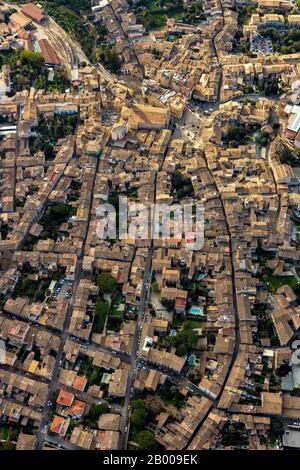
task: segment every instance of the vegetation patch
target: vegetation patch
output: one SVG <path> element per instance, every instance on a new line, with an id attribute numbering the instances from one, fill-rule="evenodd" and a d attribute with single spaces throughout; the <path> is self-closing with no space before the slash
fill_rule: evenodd
<path id="1" fill-rule="evenodd" d="M 47 239 L 49 238 L 55 241 L 64 235 L 59 231 L 59 226 L 67 222 L 74 213 L 74 208 L 68 204 L 60 203 L 50 203 L 44 213 L 40 222 L 39 223 L 43 226 L 43 230 L 40 236 L 41 239 Z"/>
<path id="2" fill-rule="evenodd" d="M 222 137 L 223 145 L 226 147 L 231 147 L 235 148 L 241 145 L 246 145 L 256 143 L 260 145 L 267 145 L 269 138 L 269 134 L 265 133 L 260 130 L 260 125 L 249 125 L 247 126 L 241 123 L 229 125 L 226 131 Z"/>
<path id="3" fill-rule="evenodd" d="M 98 22 L 94 23 L 94 18 L 91 9 L 91 2 L 88 0 L 58 0 L 44 1 L 40 1 L 44 6 L 48 15 L 52 17 L 74 40 L 78 42 L 89 60 L 93 63 L 100 61 L 111 71 L 116 73 L 120 70 L 121 61 L 115 49 L 111 47 L 107 44 L 107 38 L 108 32 L 106 26 Z"/>
<path id="4" fill-rule="evenodd" d="M 272 40 L 273 48 L 274 52 L 277 52 L 283 54 L 290 54 L 295 53 L 300 51 L 300 31 L 297 29 L 290 29 L 282 31 L 275 28 L 267 28 L 259 32 L 262 36 L 270 38 Z"/>
<path id="5" fill-rule="evenodd" d="M 139 0 L 134 7 L 134 11 L 137 16 L 137 20 L 145 26 L 146 30 L 154 30 L 163 28 L 167 22 L 167 18 L 174 18 L 179 22 L 191 24 L 199 24 L 201 21 L 206 19 L 206 17 L 203 13 L 203 6 L 201 1 L 186 3 L 182 0 L 176 0 L 176 2 L 169 0 Z"/>
<path id="6" fill-rule="evenodd" d="M 140 399 L 132 401 L 132 411 L 130 419 L 131 424 L 130 431 L 131 436 L 134 441 L 137 445 L 139 449 L 144 449 L 151 450 L 158 449 L 159 445 L 155 439 L 153 432 L 145 428 L 147 424 L 151 419 L 151 413 L 147 409 L 144 400 Z"/>
<path id="7" fill-rule="evenodd" d="M 33 279 L 28 278 L 28 274 L 22 274 L 15 287 L 12 296 L 13 299 L 16 299 L 18 297 L 27 297 L 34 302 L 43 302 L 45 299 L 47 291 L 49 287 L 51 281 L 48 279 L 31 280 Z"/>
<path id="8" fill-rule="evenodd" d="M 289 150 L 287 147 L 283 146 L 279 153 L 280 163 L 289 165 L 292 167 L 300 167 L 300 151 L 296 149 L 293 151 Z"/>
<path id="9" fill-rule="evenodd" d="M 275 276 L 273 275 L 271 270 L 265 269 L 265 271 L 263 275 L 263 279 L 264 281 L 267 285 L 270 290 L 275 293 L 279 288 L 286 284 L 290 286 L 296 295 L 300 293 L 300 286 L 297 280 L 294 276 Z"/>
<path id="10" fill-rule="evenodd" d="M 0 66 L 6 64 L 10 66 L 11 70 L 11 78 L 14 92 L 26 90 L 33 86 L 38 89 L 42 89 L 53 92 L 64 92 L 66 88 L 70 86 L 70 82 L 67 77 L 65 69 L 61 67 L 54 71 L 54 76 L 52 81 L 48 80 L 48 70 L 45 64 L 42 54 L 22 49 L 24 48 L 18 48 L 14 50 L 1 51 L 0 56 Z"/>
<path id="11" fill-rule="evenodd" d="M 186 197 L 193 197 L 194 195 L 194 190 L 191 181 L 191 179 L 183 176 L 183 174 L 179 171 L 175 171 L 173 175 L 172 176 L 172 186 L 176 194 L 176 199 L 180 200 Z"/>
<path id="12" fill-rule="evenodd" d="M 165 347 L 169 347 L 173 346 L 176 347 L 176 353 L 180 356 L 184 356 L 193 349 L 196 345 L 198 341 L 198 336 L 194 330 L 194 326 L 191 322 L 187 321 L 183 323 L 181 330 L 178 331 L 176 336 L 168 336 L 162 339 L 162 343 Z"/>
<path id="13" fill-rule="evenodd" d="M 221 441 L 223 446 L 243 447 L 248 445 L 248 435 L 244 423 L 233 423 L 229 422 L 225 424 L 222 430 L 222 439 Z"/>
<path id="14" fill-rule="evenodd" d="M 37 130 L 37 136 L 29 138 L 30 151 L 32 155 L 43 150 L 46 160 L 53 160 L 55 156 L 54 150 L 58 140 L 66 137 L 69 135 L 74 135 L 77 126 L 78 114 L 66 115 L 56 116 L 51 119 L 40 118 Z"/>
<path id="15" fill-rule="evenodd" d="M 97 300 L 95 305 L 94 316 L 93 331 L 96 333 L 102 333 L 105 323 L 107 317 L 109 312 L 109 304 L 106 300 L 102 300 L 100 299 L 98 300 Z"/>

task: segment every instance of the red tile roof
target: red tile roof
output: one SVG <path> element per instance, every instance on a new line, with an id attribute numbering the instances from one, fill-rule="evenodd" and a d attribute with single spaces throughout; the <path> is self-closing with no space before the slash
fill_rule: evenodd
<path id="1" fill-rule="evenodd" d="M 175 306 L 178 307 L 185 307 L 185 306 L 187 302 L 187 300 L 186 299 L 176 298 Z"/>
<path id="2" fill-rule="evenodd" d="M 65 420 L 65 419 L 57 415 L 56 415 L 50 425 L 50 431 L 58 434 L 61 432 L 63 424 L 64 424 Z"/>
<path id="3" fill-rule="evenodd" d="M 85 403 L 81 401 L 75 399 L 72 405 L 69 409 L 68 415 L 69 414 L 72 418 L 72 416 L 76 416 L 81 417 L 84 412 L 85 408 Z"/>
<path id="4" fill-rule="evenodd" d="M 43 56 L 46 64 L 56 65 L 60 65 L 60 61 L 56 53 L 53 48 L 47 40 L 48 39 L 40 39 L 38 42 Z"/>
<path id="5" fill-rule="evenodd" d="M 84 376 L 76 376 L 76 377 L 73 382 L 72 387 L 77 390 L 84 391 L 85 387 L 87 383 L 87 378 Z"/>
<path id="6" fill-rule="evenodd" d="M 71 406 L 74 400 L 74 396 L 72 393 L 62 390 L 61 389 L 57 398 L 56 403 L 63 406 Z"/>
<path id="7" fill-rule="evenodd" d="M 38 22 L 40 22 L 45 18 L 44 9 L 38 6 L 33 3 L 29 3 L 24 5 L 23 5 L 21 9 L 22 13 L 35 20 Z"/>

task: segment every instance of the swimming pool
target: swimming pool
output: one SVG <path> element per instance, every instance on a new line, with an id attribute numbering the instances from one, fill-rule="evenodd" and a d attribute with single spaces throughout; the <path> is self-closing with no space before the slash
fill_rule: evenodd
<path id="1" fill-rule="evenodd" d="M 195 315 L 202 315 L 203 313 L 203 308 L 201 307 L 193 306 L 192 308 L 191 306 L 190 313 L 190 314 Z"/>

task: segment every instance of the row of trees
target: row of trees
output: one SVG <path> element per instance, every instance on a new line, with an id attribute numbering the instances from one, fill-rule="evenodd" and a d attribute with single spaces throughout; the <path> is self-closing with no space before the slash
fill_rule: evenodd
<path id="1" fill-rule="evenodd" d="M 132 405 L 131 423 L 132 429 L 133 439 L 138 445 L 140 449 L 154 450 L 158 448 L 158 444 L 156 440 L 152 431 L 145 429 L 149 416 L 148 410 L 146 408 L 144 400 L 140 399 L 136 399 L 138 400 L 133 400 Z"/>
<path id="2" fill-rule="evenodd" d="M 93 328 L 96 333 L 102 333 L 105 323 L 105 322 L 110 310 L 110 306 L 108 301 L 103 298 L 103 295 L 107 294 L 111 294 L 116 291 L 117 287 L 117 282 L 115 278 L 109 273 L 105 272 L 101 272 L 97 277 L 97 285 L 100 291 L 100 298 L 96 301 L 94 313 L 94 323 Z"/>

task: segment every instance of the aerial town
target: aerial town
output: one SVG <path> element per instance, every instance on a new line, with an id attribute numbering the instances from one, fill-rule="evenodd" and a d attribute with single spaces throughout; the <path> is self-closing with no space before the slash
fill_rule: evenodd
<path id="1" fill-rule="evenodd" d="M 51 0 L 34 3 L 23 1 L 0 2 L 0 450 L 120 450 L 181 451 L 246 449 L 251 450 L 300 450 L 300 0 Z M 137 223 L 135 235 L 121 236 L 120 196 L 138 210 L 129 210 L 126 223 L 133 223 L 141 210 L 149 226 L 148 208 L 158 205 L 201 205 L 204 211 L 202 248 L 191 249 L 193 238 L 187 231 L 178 237 L 175 216 L 169 220 L 170 237 L 147 237 Z M 116 210 L 117 229 L 113 236 L 99 237 L 99 211 L 108 205 Z"/>

